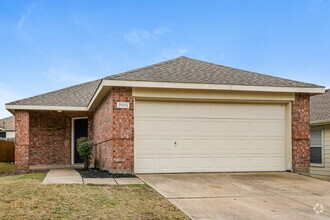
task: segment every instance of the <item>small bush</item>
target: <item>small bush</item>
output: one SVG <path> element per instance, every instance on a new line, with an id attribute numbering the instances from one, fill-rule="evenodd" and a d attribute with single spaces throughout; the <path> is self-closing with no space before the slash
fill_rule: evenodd
<path id="1" fill-rule="evenodd" d="M 77 150 L 79 155 L 83 161 L 84 163 L 84 169 L 89 169 L 90 165 L 91 151 L 93 147 L 93 145 L 91 141 L 86 137 L 82 137 L 77 140 Z"/>

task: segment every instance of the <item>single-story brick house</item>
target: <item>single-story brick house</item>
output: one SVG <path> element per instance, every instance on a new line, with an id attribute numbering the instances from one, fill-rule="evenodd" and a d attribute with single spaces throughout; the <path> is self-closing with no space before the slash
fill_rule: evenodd
<path id="1" fill-rule="evenodd" d="M 294 172 L 309 173 L 310 161 L 310 95 L 325 93 L 325 87 L 256 73 L 210 63 L 185 57 L 180 57 L 175 59 L 78 85 L 6 104 L 6 108 L 14 114 L 16 119 L 16 167 L 24 170 L 34 165 L 50 165 L 57 164 L 68 165 L 82 162 L 76 154 L 75 141 L 80 136 L 87 136 L 95 143 L 93 164 L 97 167 L 115 172 L 153 173 L 206 172 L 275 171 L 293 170 Z"/>
<path id="2" fill-rule="evenodd" d="M 316 95 L 311 98 L 311 149 L 311 163 L 310 174 L 313 176 L 323 177 L 330 178 L 330 90 L 328 89 L 324 94 Z"/>

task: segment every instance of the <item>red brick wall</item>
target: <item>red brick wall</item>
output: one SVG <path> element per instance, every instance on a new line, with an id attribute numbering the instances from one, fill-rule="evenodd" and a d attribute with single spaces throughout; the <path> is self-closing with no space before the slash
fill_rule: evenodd
<path id="1" fill-rule="evenodd" d="M 20 111 L 16 111 L 15 115 L 16 125 L 16 135 L 20 136 L 16 140 L 16 149 L 19 149 L 15 159 L 17 167 L 24 169 L 28 168 L 28 165 L 54 165 L 52 164 L 66 165 L 71 164 L 71 119 L 77 117 L 88 117 L 91 113 L 83 112 L 68 112 L 46 111 L 26 111 L 24 115 L 28 115 L 28 123 L 25 122 L 27 117 L 26 116 L 22 122 L 22 114 Z M 21 145 L 27 149 L 28 157 L 22 155 Z M 25 135 L 23 139 L 21 133 L 28 133 L 28 136 Z M 91 120 L 89 120 L 89 128 L 91 132 Z M 23 160 L 25 166 L 21 165 Z"/>
<path id="2" fill-rule="evenodd" d="M 134 167 L 134 99 L 132 96 L 132 89 L 124 87 L 114 87 L 110 92 L 103 100 L 94 113 L 93 124 L 93 136 L 96 149 L 96 164 L 101 168 L 116 171 L 123 170 L 132 171 Z M 130 108 L 126 109 L 122 108 L 118 110 L 117 106 L 117 102 L 130 102 Z"/>
<path id="3" fill-rule="evenodd" d="M 95 166 L 102 168 L 112 168 L 112 152 L 110 140 L 111 140 L 112 124 L 113 119 L 112 116 L 112 104 L 113 100 L 111 98 L 111 93 L 109 93 L 102 101 L 95 111 L 93 117 L 93 139 L 95 151 Z"/>
<path id="4" fill-rule="evenodd" d="M 15 165 L 17 169 L 28 169 L 29 165 L 29 111 L 17 110 L 15 113 Z"/>
<path id="5" fill-rule="evenodd" d="M 309 94 L 299 94 L 299 93 L 295 95 L 295 100 L 292 104 L 292 157 L 293 169 L 295 172 L 308 174 L 310 165 L 310 98 Z"/>

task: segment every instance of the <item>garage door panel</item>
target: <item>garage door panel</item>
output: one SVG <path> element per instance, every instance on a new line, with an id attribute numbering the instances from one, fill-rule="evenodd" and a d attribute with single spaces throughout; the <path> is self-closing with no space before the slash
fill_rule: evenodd
<path id="1" fill-rule="evenodd" d="M 167 152 L 171 154 L 174 152 L 172 152 L 174 149 L 174 145 L 173 140 L 164 140 L 158 139 L 160 140 L 155 140 L 155 150 L 157 150 L 161 152 L 164 151 L 164 153 L 168 153 Z"/>
<path id="2" fill-rule="evenodd" d="M 214 120 L 213 127 L 213 131 L 216 132 L 229 132 L 227 131 L 231 130 L 231 123 L 229 121 L 221 120 Z"/>
<path id="3" fill-rule="evenodd" d="M 140 157 L 134 162 L 136 162 L 135 165 L 135 169 L 140 170 L 143 172 L 147 172 L 151 171 L 151 173 L 154 169 L 156 164 L 155 162 L 156 158 L 144 157 Z"/>
<path id="4" fill-rule="evenodd" d="M 175 124 L 174 131 L 179 132 L 190 132 L 194 131 L 194 122 L 189 120 L 179 120 L 175 122 Z"/>
<path id="5" fill-rule="evenodd" d="M 135 141 L 135 145 L 137 146 L 141 146 L 138 152 L 139 153 L 143 154 L 144 152 L 149 151 L 154 151 L 155 147 L 155 145 L 154 140 L 146 139 L 145 140 L 141 139 L 140 140 L 136 139 Z"/>
<path id="6" fill-rule="evenodd" d="M 136 101 L 135 132 L 135 172 L 140 173 L 192 172 L 267 171 L 283 171 L 285 166 L 285 114 L 284 107 L 279 104 L 207 103 Z"/>
<path id="7" fill-rule="evenodd" d="M 175 163 L 175 167 L 176 169 L 189 171 L 194 170 L 194 158 L 192 157 L 176 157 Z"/>
<path id="8" fill-rule="evenodd" d="M 164 158 L 160 157 L 161 158 L 157 158 L 157 167 L 158 169 L 167 170 L 172 170 L 174 169 L 174 165 L 175 159 L 171 157 Z"/>
<path id="9" fill-rule="evenodd" d="M 197 168 L 199 169 L 197 170 L 209 169 L 213 167 L 213 158 L 209 157 L 205 157 L 201 156 L 199 157 L 198 157 L 194 160 L 194 164 L 195 163 Z"/>
<path id="10" fill-rule="evenodd" d="M 138 134 L 142 132 L 146 132 L 153 131 L 154 129 L 154 120 L 138 120 L 134 123 L 136 124 L 135 126 L 136 134 Z"/>
<path id="11" fill-rule="evenodd" d="M 161 132 L 165 131 L 168 132 L 172 132 L 174 127 L 174 123 L 173 121 L 163 120 L 157 120 L 156 122 L 155 120 L 154 127 L 154 131 L 158 131 Z"/>

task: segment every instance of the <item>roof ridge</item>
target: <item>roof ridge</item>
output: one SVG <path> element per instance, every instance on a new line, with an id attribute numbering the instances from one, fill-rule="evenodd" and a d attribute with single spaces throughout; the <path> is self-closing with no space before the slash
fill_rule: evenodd
<path id="1" fill-rule="evenodd" d="M 265 74 L 260 73 L 247 70 L 245 70 L 233 67 L 221 65 L 222 64 L 211 63 L 213 62 L 204 61 L 192 58 L 186 57 L 185 58 L 196 61 L 201 62 L 207 63 L 213 65 L 220 66 L 226 68 L 230 68 L 236 70 L 242 71 L 254 74 L 256 74 L 267 77 L 277 79 L 284 80 L 288 80 L 292 82 L 302 83 L 311 85 L 319 87 L 322 87 L 315 84 L 302 82 L 302 81 L 293 80 L 285 78 L 275 76 L 271 75 Z"/>
<path id="2" fill-rule="evenodd" d="M 168 60 L 158 63 L 151 64 L 146 66 L 124 72 L 108 76 L 102 79 L 110 78 L 114 78 L 124 75 L 130 75 L 140 70 L 144 70 L 149 69 L 153 67 L 162 65 L 175 60 L 182 58 L 187 58 L 189 57 L 182 56 L 172 59 Z"/>

